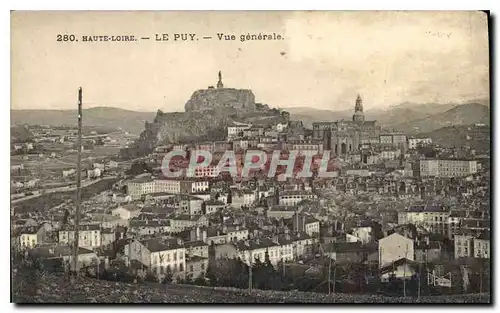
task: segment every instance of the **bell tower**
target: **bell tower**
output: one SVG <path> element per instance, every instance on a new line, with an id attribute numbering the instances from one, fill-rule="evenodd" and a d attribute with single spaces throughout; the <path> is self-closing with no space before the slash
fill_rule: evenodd
<path id="1" fill-rule="evenodd" d="M 362 122 L 366 119 L 364 119 L 363 106 L 362 100 L 359 94 L 358 95 L 355 102 L 355 112 L 353 116 L 353 121 L 358 121 Z"/>

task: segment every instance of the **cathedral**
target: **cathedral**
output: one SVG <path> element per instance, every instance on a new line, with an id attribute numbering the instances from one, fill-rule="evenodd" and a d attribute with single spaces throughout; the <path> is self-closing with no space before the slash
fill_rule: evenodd
<path id="1" fill-rule="evenodd" d="M 360 95 L 358 95 L 355 104 L 354 114 L 351 121 L 347 120 L 340 120 L 332 122 L 319 122 L 313 123 L 313 139 L 319 140 L 323 140 L 324 144 L 324 149 L 332 151 L 337 155 L 345 155 L 351 152 L 359 151 L 362 145 L 378 143 L 379 141 L 380 127 L 376 121 L 365 121 L 363 110 L 363 103 Z"/>

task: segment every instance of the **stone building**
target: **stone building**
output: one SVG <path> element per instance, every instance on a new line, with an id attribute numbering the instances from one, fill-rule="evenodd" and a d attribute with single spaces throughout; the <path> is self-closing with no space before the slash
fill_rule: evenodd
<path id="1" fill-rule="evenodd" d="M 361 97 L 358 95 L 355 104 L 355 111 L 351 121 L 345 120 L 340 120 L 333 122 L 319 122 L 313 123 L 313 139 L 322 139 L 324 142 L 324 149 L 332 151 L 337 155 L 345 155 L 350 152 L 359 150 L 362 144 L 379 143 L 380 125 L 375 121 L 365 121 L 363 110 L 363 105 Z"/>

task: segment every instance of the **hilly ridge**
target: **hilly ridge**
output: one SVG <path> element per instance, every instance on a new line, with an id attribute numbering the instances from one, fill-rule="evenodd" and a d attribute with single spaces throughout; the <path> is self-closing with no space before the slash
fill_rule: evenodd
<path id="1" fill-rule="evenodd" d="M 440 128 L 454 125 L 458 126 L 463 125 L 469 125 L 479 123 L 489 125 L 490 115 L 490 111 L 489 107 L 481 103 L 474 102 L 463 104 L 421 104 L 405 103 L 395 106 L 390 107 L 385 110 L 367 110 L 365 113 L 366 120 L 377 120 L 380 125 L 386 129 L 397 129 L 412 134 L 423 132 L 424 133 L 431 132 Z M 353 114 L 352 110 L 336 111 L 324 110 L 302 107 L 294 107 L 290 108 L 285 108 L 291 115 L 291 120 L 302 120 L 306 126 L 311 127 L 313 122 L 328 121 L 333 121 L 341 119 L 346 119 L 350 120 Z"/>
<path id="2" fill-rule="evenodd" d="M 423 132 L 430 132 L 443 127 L 454 126 L 469 125 L 479 123 L 489 125 L 490 119 L 490 109 L 482 104 L 476 103 L 469 103 L 456 106 L 453 108 L 441 113 L 436 114 L 423 118 L 411 121 L 412 122 L 406 124 L 402 123 L 396 124 L 393 127 L 410 133 Z"/>
<path id="3" fill-rule="evenodd" d="M 489 125 L 490 115 L 487 100 L 477 100 L 479 101 L 465 104 L 417 104 L 408 102 L 390 107 L 385 110 L 367 110 L 365 114 L 366 120 L 377 120 L 385 129 L 396 129 L 410 133 L 428 133 L 443 127 L 454 125 L 458 126 L 482 123 Z M 84 110 L 84 124 L 88 125 L 120 128 L 134 134 L 139 134 L 145 130 L 145 122 L 153 122 L 156 116 L 156 112 L 139 112 L 110 107 L 96 107 Z M 11 110 L 11 124 L 41 124 L 58 126 L 63 125 L 76 125 L 76 110 Z M 282 108 L 290 113 L 290 120 L 301 120 L 306 127 L 311 127 L 313 122 L 324 121 L 333 121 L 341 119 L 351 120 L 352 114 L 352 109 L 339 111 L 333 111 L 308 107 Z M 170 114 L 174 117 L 182 112 L 165 114 Z"/>
<path id="4" fill-rule="evenodd" d="M 134 134 L 139 134 L 144 128 L 144 122 L 153 120 L 156 114 L 155 112 L 141 112 L 126 110 L 120 108 L 108 107 L 95 107 L 83 110 L 83 119 L 84 125 L 93 126 L 102 126 L 116 128 L 120 128 Z M 11 124 L 46 125 L 54 126 L 71 125 L 76 125 L 77 121 L 77 110 L 11 110 Z"/>

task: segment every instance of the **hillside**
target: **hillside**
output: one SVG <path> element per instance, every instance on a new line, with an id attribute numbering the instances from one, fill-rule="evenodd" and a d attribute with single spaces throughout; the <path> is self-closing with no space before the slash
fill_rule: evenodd
<path id="1" fill-rule="evenodd" d="M 139 134 L 144 128 L 145 121 L 150 121 L 155 117 L 155 112 L 139 112 L 110 107 L 96 107 L 83 110 L 83 122 L 85 126 L 98 126 L 116 129 L 120 128 L 134 134 Z M 77 110 L 11 110 L 11 124 L 46 125 L 56 126 L 67 125 L 77 125 Z"/>
<path id="2" fill-rule="evenodd" d="M 486 100 L 479 100 L 479 104 L 475 102 L 459 105 L 451 103 L 445 104 L 438 104 L 430 103 L 420 104 L 407 102 L 387 108 L 383 110 L 375 109 L 365 111 L 365 120 L 377 120 L 382 127 L 386 129 L 398 129 L 409 133 L 426 132 L 430 132 L 439 128 L 454 125 L 468 125 L 478 123 L 482 123 L 489 124 L 489 107 L 484 105 L 490 102 Z M 352 109 L 340 111 L 334 111 L 317 109 L 309 107 L 293 107 L 291 108 L 284 108 L 289 112 L 292 120 L 302 120 L 307 127 L 311 127 L 313 122 L 326 121 L 335 121 L 341 119 L 351 120 L 353 112 Z"/>
<path id="3" fill-rule="evenodd" d="M 383 110 L 377 109 L 367 110 L 365 113 L 366 120 L 377 120 L 384 128 L 393 128 L 394 126 L 403 122 L 407 123 L 415 120 L 419 120 L 430 116 L 434 114 L 441 113 L 453 107 L 453 105 L 403 103 L 399 105 L 393 106 Z M 295 120 L 302 120 L 307 127 L 311 127 L 313 122 L 328 121 L 335 121 L 341 119 L 351 120 L 353 113 L 353 108 L 348 109 L 348 110 L 336 111 L 317 109 L 310 107 L 294 107 L 290 108 L 283 108 L 291 113 L 291 118 Z"/>
<path id="4" fill-rule="evenodd" d="M 330 295 L 310 292 L 295 292 L 255 290 L 251 292 L 239 289 L 229 288 L 200 287 L 189 285 L 167 285 L 155 283 L 148 283 L 134 284 L 93 279 L 82 277 L 73 282 L 64 274 L 45 273 L 38 271 L 21 272 L 13 271 L 12 276 L 12 294 L 11 301 L 15 303 L 414 303 L 418 302 L 417 298 L 411 297 L 392 297 L 376 295 L 356 294 L 334 294 Z M 490 303 L 490 294 L 482 294 L 431 296 L 422 296 L 419 303 Z"/>
<path id="5" fill-rule="evenodd" d="M 488 125 L 490 124 L 490 110 L 488 107 L 478 103 L 470 103 L 456 106 L 444 112 L 436 114 L 420 119 L 404 123 L 395 124 L 393 127 L 409 133 L 422 133 L 431 132 L 440 128 L 449 126 L 472 125 L 478 123 L 482 123 Z"/>
<path id="6" fill-rule="evenodd" d="M 421 135 L 419 136 L 432 138 L 433 142 L 442 146 L 450 148 L 453 147 L 460 148 L 465 146 L 469 146 L 473 149 L 475 149 L 477 154 L 487 153 L 491 151 L 491 128 L 486 126 L 477 126 L 469 125 L 467 126 L 454 126 L 444 127 L 431 132 L 419 134 Z"/>

